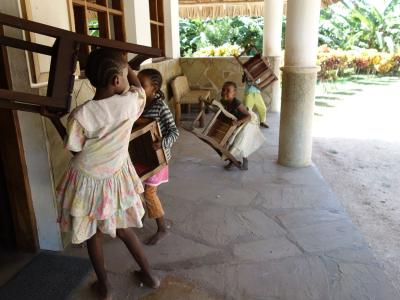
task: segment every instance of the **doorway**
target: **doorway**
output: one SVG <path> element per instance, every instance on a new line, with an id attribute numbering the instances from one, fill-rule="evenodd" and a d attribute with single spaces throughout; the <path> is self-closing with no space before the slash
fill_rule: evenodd
<path id="1" fill-rule="evenodd" d="M 7 248 L 14 247 L 15 245 L 15 235 L 10 205 L 9 200 L 9 196 L 7 191 L 6 182 L 6 178 L 4 172 L 4 168 L 3 163 L 1 158 L 0 160 L 0 245 Z"/>
<path id="2" fill-rule="evenodd" d="M 0 267 L 0 286 L 4 283 L 23 267 L 35 254 L 38 249 L 38 239 L 36 225 L 36 221 L 33 209 L 31 195 L 26 166 L 17 112 L 9 109 L 0 109 Z M 7 51 L 5 47 L 0 47 L 0 89 L 12 89 L 10 70 L 8 62 Z"/>

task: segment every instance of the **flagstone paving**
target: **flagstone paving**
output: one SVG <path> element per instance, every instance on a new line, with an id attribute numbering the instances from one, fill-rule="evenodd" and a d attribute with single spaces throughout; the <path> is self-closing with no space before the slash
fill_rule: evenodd
<path id="1" fill-rule="evenodd" d="M 161 186 L 159 194 L 166 212 L 166 217 L 171 224 L 170 234 L 156 246 L 144 246 L 152 266 L 162 279 L 161 288 L 156 291 L 140 286 L 131 273 L 137 266 L 122 243 L 116 239 L 107 239 L 104 246 L 107 268 L 115 291 L 113 299 L 178 300 L 189 299 L 304 300 L 334 300 L 357 299 L 396 300 L 400 298 L 385 276 L 382 267 L 314 165 L 298 170 L 277 165 L 279 114 L 271 114 L 269 120 L 271 129 L 264 130 L 268 143 L 249 159 L 249 172 L 236 170 L 226 171 L 222 168 L 224 164 L 212 149 L 187 132 L 182 131 L 180 139 L 174 149 L 174 158 L 170 167 L 170 183 Z M 88 287 L 94 279 L 93 274 L 76 290 L 71 299 L 96 299 Z M 144 228 L 136 231 L 143 241 L 155 230 L 154 221 L 146 220 Z M 66 252 L 71 255 L 86 256 L 86 250 L 81 248 L 70 248 Z"/>

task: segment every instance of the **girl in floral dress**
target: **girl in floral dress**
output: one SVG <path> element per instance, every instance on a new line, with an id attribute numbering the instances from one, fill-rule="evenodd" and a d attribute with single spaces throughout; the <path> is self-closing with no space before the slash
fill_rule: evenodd
<path id="1" fill-rule="evenodd" d="M 72 231 L 72 243 L 87 242 L 87 249 L 98 280 L 95 285 L 102 299 L 111 299 L 111 289 L 104 266 L 102 243 L 104 234 L 120 238 L 124 243 L 142 270 L 135 273 L 142 282 L 153 288 L 159 287 L 159 281 L 151 272 L 149 265 L 137 236 L 129 227 L 141 227 L 144 210 L 139 194 L 143 192 L 143 186 L 132 164 L 128 151 L 129 139 L 133 124 L 142 113 L 146 102 L 146 95 L 135 74 L 127 64 L 125 56 L 120 52 L 107 49 L 95 49 L 89 56 L 86 68 L 86 75 L 96 90 L 94 98 L 73 110 L 68 119 L 65 147 L 75 154 L 57 190 L 57 196 L 61 204 L 60 224 L 62 231 Z"/>

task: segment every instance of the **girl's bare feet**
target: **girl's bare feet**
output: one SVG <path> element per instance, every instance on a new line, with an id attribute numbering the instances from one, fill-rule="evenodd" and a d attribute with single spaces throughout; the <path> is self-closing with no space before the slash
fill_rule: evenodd
<path id="1" fill-rule="evenodd" d="M 166 230 L 158 230 L 158 231 L 144 243 L 147 245 L 156 245 L 160 240 L 164 238 L 168 235 L 168 231 Z"/>
<path id="2" fill-rule="evenodd" d="M 99 296 L 101 300 L 112 300 L 111 286 L 110 283 L 106 282 L 107 283 L 102 283 L 98 281 L 97 281 L 93 283 L 91 287 Z"/>
<path id="3" fill-rule="evenodd" d="M 161 239 L 165 238 L 168 234 L 168 229 L 171 227 L 170 224 L 167 224 L 163 216 L 156 219 L 157 227 L 157 232 L 144 243 L 147 245 L 154 245 L 158 243 Z"/>
<path id="4" fill-rule="evenodd" d="M 141 271 L 135 271 L 134 274 L 138 279 L 140 282 L 144 284 L 148 287 L 155 289 L 159 288 L 160 284 L 160 280 L 155 276 L 152 275 L 152 274 L 144 272 L 145 271 L 139 270 Z"/>

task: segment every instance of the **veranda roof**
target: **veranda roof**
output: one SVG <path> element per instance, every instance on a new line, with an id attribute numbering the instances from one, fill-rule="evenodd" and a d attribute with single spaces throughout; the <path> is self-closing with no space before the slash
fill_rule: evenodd
<path id="1" fill-rule="evenodd" d="M 195 19 L 196 18 L 204 19 L 209 18 L 215 18 L 228 16 L 232 17 L 237 16 L 263 16 L 264 0 L 248 0 L 244 1 L 242 0 L 179 0 L 179 14 L 181 18 Z M 341 0 L 321 0 L 323 6 L 327 6 L 340 1 Z M 285 2 L 285 11 L 286 9 L 286 0 Z"/>

